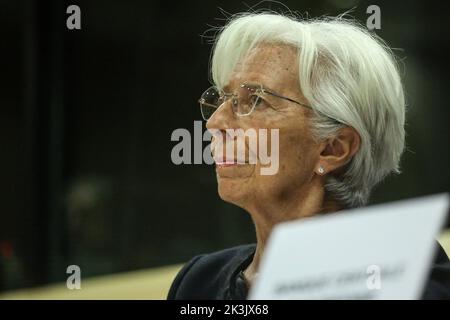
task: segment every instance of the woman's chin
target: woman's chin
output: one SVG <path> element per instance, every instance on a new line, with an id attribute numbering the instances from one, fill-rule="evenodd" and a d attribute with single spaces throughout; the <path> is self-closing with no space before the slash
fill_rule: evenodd
<path id="1" fill-rule="evenodd" d="M 234 204 L 241 207 L 251 193 L 252 187 L 255 182 L 254 175 L 256 169 L 256 165 L 248 164 L 243 165 L 227 166 L 226 167 L 216 166 L 216 173 L 218 185 L 218 193 L 221 199 L 227 202 Z"/>
<path id="2" fill-rule="evenodd" d="M 242 185 L 242 181 L 237 181 L 233 179 L 227 178 L 218 178 L 218 193 L 221 199 L 227 202 L 240 206 L 244 202 L 242 201 L 246 198 L 246 194 L 248 189 Z"/>

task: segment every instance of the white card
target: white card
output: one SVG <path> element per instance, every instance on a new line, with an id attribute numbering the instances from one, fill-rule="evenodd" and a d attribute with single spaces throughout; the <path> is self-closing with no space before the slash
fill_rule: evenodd
<path id="1" fill-rule="evenodd" d="M 357 209 L 279 224 L 273 230 L 262 259 L 258 276 L 249 293 L 249 299 L 420 299 L 430 271 L 430 266 L 435 255 L 436 238 L 444 223 L 449 205 L 449 196 L 444 194 Z"/>

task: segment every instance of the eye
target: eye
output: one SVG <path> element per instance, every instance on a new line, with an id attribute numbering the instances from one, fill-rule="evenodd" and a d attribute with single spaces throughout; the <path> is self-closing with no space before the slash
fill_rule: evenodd
<path id="1" fill-rule="evenodd" d="M 257 94 L 252 94 L 250 97 L 251 104 L 255 106 L 255 108 L 261 109 L 265 109 L 266 108 L 271 107 L 270 104 L 259 95 Z"/>

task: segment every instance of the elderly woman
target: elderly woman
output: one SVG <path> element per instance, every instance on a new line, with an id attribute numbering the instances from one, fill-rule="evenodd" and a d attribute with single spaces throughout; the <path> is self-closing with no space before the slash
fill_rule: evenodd
<path id="1" fill-rule="evenodd" d="M 213 50 L 211 68 L 214 85 L 205 92 L 200 100 L 203 115 L 207 122 L 207 128 L 218 132 L 225 137 L 228 129 L 279 129 L 279 167 L 276 174 L 266 175 L 261 174 L 262 163 L 227 161 L 215 155 L 219 195 L 223 200 L 234 204 L 249 212 L 255 225 L 257 244 L 241 246 L 193 258 L 178 274 L 169 292 L 168 299 L 244 299 L 258 271 L 258 267 L 270 232 L 277 223 L 362 206 L 367 203 L 372 188 L 391 172 L 398 172 L 399 161 L 404 147 L 405 100 L 401 81 L 393 54 L 380 38 L 354 23 L 340 18 L 317 19 L 306 21 L 271 13 L 245 13 L 233 18 L 218 34 Z M 439 258 L 444 262 L 447 258 L 441 250 Z"/>

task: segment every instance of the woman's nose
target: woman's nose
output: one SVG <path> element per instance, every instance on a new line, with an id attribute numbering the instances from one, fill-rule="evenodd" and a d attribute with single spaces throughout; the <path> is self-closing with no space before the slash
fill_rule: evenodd
<path id="1" fill-rule="evenodd" d="M 232 128 L 231 123 L 232 122 L 234 118 L 234 114 L 231 107 L 231 99 L 225 102 L 221 105 L 219 107 L 212 115 L 208 120 L 206 124 L 206 128 L 209 129 L 223 129 Z"/>

